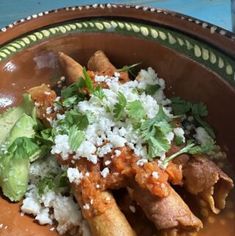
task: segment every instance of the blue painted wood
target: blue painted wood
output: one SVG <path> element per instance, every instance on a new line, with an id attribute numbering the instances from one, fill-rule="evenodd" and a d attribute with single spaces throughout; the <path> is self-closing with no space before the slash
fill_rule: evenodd
<path id="1" fill-rule="evenodd" d="M 154 0 L 131 0 L 127 1 L 107 0 L 45 0 L 0 0 L 0 28 L 6 26 L 14 21 L 39 12 L 68 6 L 79 5 L 83 5 L 97 3 L 118 3 L 133 4 L 144 5 L 168 9 L 192 16 L 205 21 L 215 24 L 229 30 L 233 29 L 232 28 L 231 19 L 230 0 Z"/>

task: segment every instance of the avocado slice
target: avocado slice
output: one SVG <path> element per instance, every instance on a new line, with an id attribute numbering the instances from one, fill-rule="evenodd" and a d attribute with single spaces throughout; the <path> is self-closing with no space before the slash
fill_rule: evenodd
<path id="1" fill-rule="evenodd" d="M 24 95 L 23 104 L 19 107 L 12 108 L 0 115 L 0 128 L 1 132 L 0 137 L 0 145 L 4 144 L 7 148 L 8 153 L 0 153 L 0 187 L 2 188 L 3 194 L 7 197 L 12 201 L 19 201 L 24 195 L 26 191 L 28 186 L 29 176 L 29 168 L 30 162 L 38 158 L 42 153 L 41 149 L 39 147 L 32 139 L 35 135 L 34 129 L 37 123 L 36 120 L 36 111 L 33 103 L 31 99 L 30 95 Z"/>
<path id="2" fill-rule="evenodd" d="M 28 186 L 29 176 L 29 159 L 27 158 L 18 158 L 13 160 L 12 154 L 4 157 L 4 160 L 0 169 L 1 169 L 1 174 L 0 183 L 2 188 L 3 194 L 7 197 L 12 201 L 20 201 L 24 195 L 26 191 Z"/>
<path id="3" fill-rule="evenodd" d="M 23 114 L 26 114 L 32 117 L 35 121 L 36 123 L 36 110 L 33 102 L 30 95 L 28 94 L 24 94 L 23 97 L 23 101 L 21 105 L 22 106 L 11 108 L 10 108 L 6 111 L 4 113 L 0 114 L 0 128 L 1 132 L 0 137 L 0 145 L 4 143 L 9 135 L 9 132 L 10 134 L 12 128 L 15 126 L 16 122 L 20 119 Z"/>
<path id="4" fill-rule="evenodd" d="M 14 142 L 14 140 L 20 137 L 24 137 L 33 138 L 35 134 L 34 127 L 36 124 L 35 120 L 25 113 L 24 112 L 15 124 L 10 131 L 6 140 L 6 144 L 7 142 L 9 146 L 10 145 Z"/>
<path id="5" fill-rule="evenodd" d="M 2 144 L 4 143 L 6 139 L 9 134 L 9 133 L 17 121 L 22 115 L 24 112 L 22 108 L 20 107 L 16 107 L 18 108 L 11 108 L 7 110 L 7 111 L 0 115 L 0 128 L 1 132 L 0 139 L 0 144 Z"/>

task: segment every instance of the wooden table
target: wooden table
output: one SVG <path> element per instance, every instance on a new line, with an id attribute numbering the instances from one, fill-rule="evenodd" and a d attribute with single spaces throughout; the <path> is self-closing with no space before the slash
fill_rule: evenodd
<path id="1" fill-rule="evenodd" d="M 111 1 L 107 0 L 65 0 L 0 0 L 0 28 L 5 26 L 17 20 L 42 11 L 69 6 L 78 5 L 82 5 L 98 3 L 107 3 L 108 1 L 111 3 L 120 3 L 129 4 L 146 5 L 156 7 L 169 9 L 175 11 L 198 18 L 205 21 L 215 24 L 229 30 L 232 30 L 231 19 L 230 0 L 154 0 L 139 0 L 119 1 L 115 0 Z"/>

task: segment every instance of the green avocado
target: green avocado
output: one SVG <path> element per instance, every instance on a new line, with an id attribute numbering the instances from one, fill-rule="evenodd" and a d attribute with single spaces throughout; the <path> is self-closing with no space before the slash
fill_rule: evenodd
<path id="1" fill-rule="evenodd" d="M 0 186 L 4 195 L 12 201 L 17 201 L 21 200 L 27 190 L 29 178 L 29 169 L 30 161 L 37 159 L 41 155 L 41 151 L 39 147 L 33 139 L 35 135 L 35 131 L 34 129 L 37 123 L 35 114 L 35 108 L 30 96 L 31 95 L 24 95 L 23 104 L 19 107 L 12 108 L 0 115 L 0 128 L 1 132 L 0 137 L 0 145 L 4 144 L 7 148 L 7 152 L 3 153 L 0 153 Z"/>
<path id="2" fill-rule="evenodd" d="M 4 158 L 3 165 L 1 169 L 1 175 L 0 182 L 2 189 L 3 194 L 7 197 L 12 201 L 20 201 L 24 195 L 26 191 L 28 186 L 29 176 L 29 159 L 25 158 L 20 158 L 14 159 L 11 155 L 9 156 L 5 156 Z"/>
<path id="3" fill-rule="evenodd" d="M 6 111 L 4 113 L 0 114 L 0 132 L 1 130 L 0 137 L 0 145 L 4 143 L 8 137 L 11 130 L 15 125 L 18 120 L 20 119 L 23 114 L 26 114 L 32 117 L 35 121 L 36 123 L 36 110 L 33 102 L 30 95 L 28 94 L 24 94 L 23 97 L 23 101 L 21 105 L 22 106 L 11 108 L 10 108 Z"/>
<path id="4" fill-rule="evenodd" d="M 24 112 L 22 108 L 20 107 L 16 107 L 18 108 L 11 108 L 2 114 L 0 116 L 0 128 L 1 132 L 0 139 L 0 144 L 2 144 L 4 143 L 6 139 L 9 134 L 9 133 L 17 121 L 22 115 Z"/>
<path id="5" fill-rule="evenodd" d="M 36 124 L 35 120 L 26 114 L 24 112 L 15 124 L 10 131 L 6 140 L 6 141 L 9 145 L 13 143 L 15 139 L 19 138 L 20 137 L 24 137 L 33 138 L 35 134 L 34 127 Z"/>

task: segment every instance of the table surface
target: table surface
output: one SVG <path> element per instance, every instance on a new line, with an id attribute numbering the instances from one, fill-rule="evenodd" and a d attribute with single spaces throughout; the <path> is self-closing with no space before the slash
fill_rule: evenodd
<path id="1" fill-rule="evenodd" d="M 48 10 L 70 6 L 91 4 L 98 3 L 116 3 L 144 5 L 168 9 L 182 13 L 214 24 L 224 28 L 228 30 L 232 30 L 230 0 L 154 0 L 131 0 L 127 1 L 107 0 L 54 0 L 0 0 L 0 28 L 5 26 L 17 20 L 28 16 L 33 14 Z"/>

